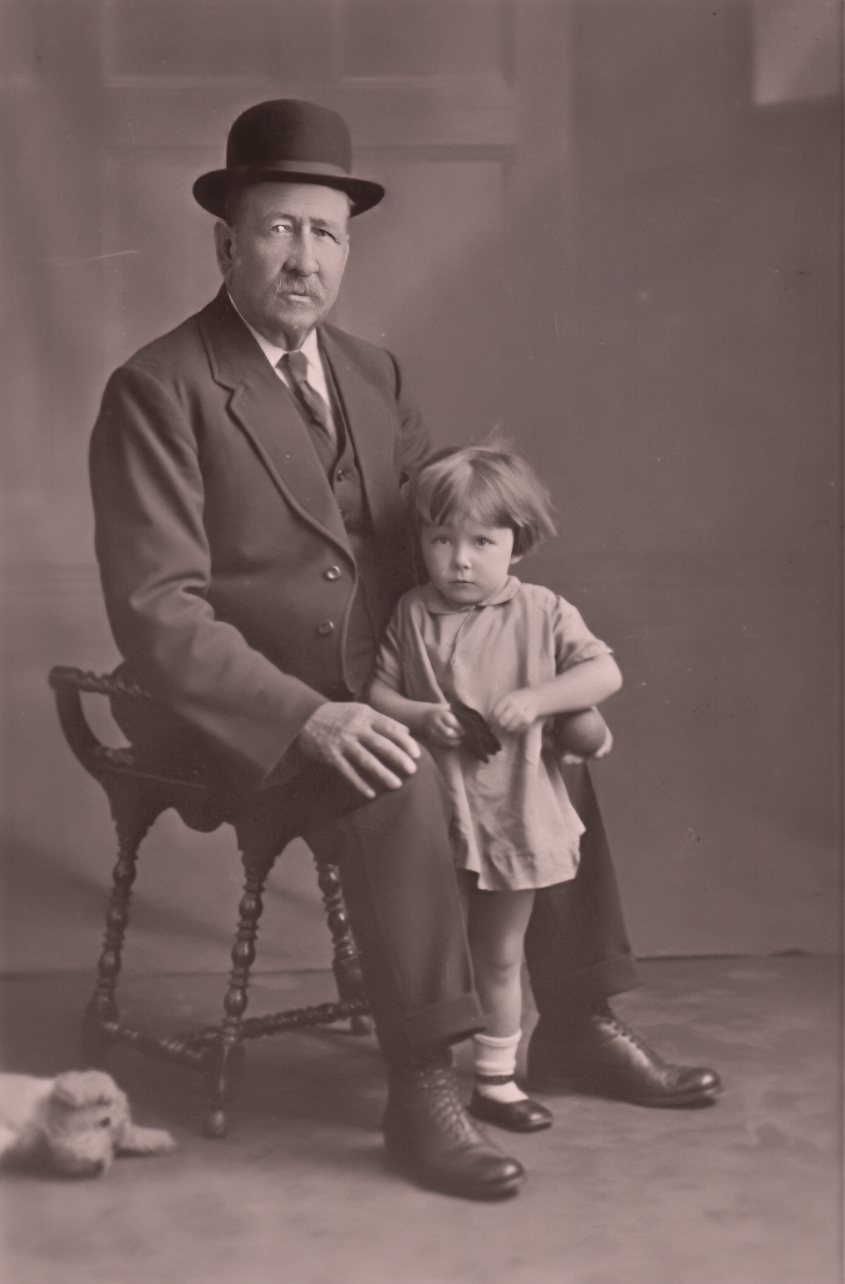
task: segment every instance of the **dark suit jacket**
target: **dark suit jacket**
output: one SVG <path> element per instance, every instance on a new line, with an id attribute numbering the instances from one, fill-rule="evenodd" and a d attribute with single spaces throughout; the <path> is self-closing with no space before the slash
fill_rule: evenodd
<path id="1" fill-rule="evenodd" d="M 263 777 L 271 771 L 312 713 L 324 700 L 349 698 L 342 665 L 345 629 L 357 576 L 356 564 L 331 488 L 291 397 L 222 290 L 208 307 L 136 354 L 110 378 L 93 434 L 90 458 L 98 557 L 108 613 L 116 641 L 131 671 L 161 703 Z M 395 600 L 411 581 L 412 565 L 399 491 L 401 473 L 426 453 L 427 443 L 417 414 L 404 399 L 398 366 L 390 354 L 327 325 L 319 331 L 320 345 L 335 378 L 355 448 L 384 573 L 374 610 L 376 628 L 384 627 Z"/>

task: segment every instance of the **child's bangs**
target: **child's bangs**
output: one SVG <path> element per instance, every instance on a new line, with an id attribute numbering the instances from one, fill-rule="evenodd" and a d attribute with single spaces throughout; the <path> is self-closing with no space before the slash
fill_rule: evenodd
<path id="1" fill-rule="evenodd" d="M 540 542 L 556 533 L 551 515 L 548 491 L 526 462 L 507 451 L 482 447 L 445 450 L 423 465 L 411 482 L 410 507 L 416 522 L 434 526 L 455 522 L 473 521 L 484 527 L 501 529 L 508 527 L 514 531 L 514 555 L 523 556 Z"/>
<path id="2" fill-rule="evenodd" d="M 456 519 L 473 521 L 484 527 L 504 527 L 512 524 L 508 506 L 501 488 L 494 477 L 486 475 L 469 461 L 464 461 L 455 468 L 452 460 L 444 460 L 443 465 L 452 464 L 452 469 L 439 471 L 436 465 L 426 470 L 422 475 L 417 493 L 417 508 L 420 518 L 425 524 L 439 526 Z"/>

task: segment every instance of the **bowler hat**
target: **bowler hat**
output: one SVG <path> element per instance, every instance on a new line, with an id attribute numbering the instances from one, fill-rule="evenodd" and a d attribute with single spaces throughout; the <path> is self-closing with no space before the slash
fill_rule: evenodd
<path id="1" fill-rule="evenodd" d="M 342 117 L 331 109 L 305 101 L 283 99 L 259 103 L 243 112 L 233 124 L 228 137 L 225 169 L 211 171 L 199 177 L 193 185 L 193 195 L 202 207 L 221 219 L 226 217 L 226 199 L 234 189 L 262 182 L 289 182 L 327 186 L 347 193 L 351 201 L 351 214 L 356 215 L 376 205 L 384 195 L 384 188 L 376 183 L 351 176 L 352 149 L 349 131 Z"/>

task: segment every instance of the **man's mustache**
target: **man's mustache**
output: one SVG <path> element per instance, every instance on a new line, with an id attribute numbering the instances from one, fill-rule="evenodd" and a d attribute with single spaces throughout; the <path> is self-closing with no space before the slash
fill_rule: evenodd
<path id="1" fill-rule="evenodd" d="M 316 286 L 311 286 L 296 278 L 290 279 L 280 278 L 276 286 L 276 293 L 310 298 L 316 302 L 322 302 L 324 297 L 323 292 Z"/>

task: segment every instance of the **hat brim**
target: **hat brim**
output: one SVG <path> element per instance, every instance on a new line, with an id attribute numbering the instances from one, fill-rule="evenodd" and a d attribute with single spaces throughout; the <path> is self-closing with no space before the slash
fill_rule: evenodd
<path id="1" fill-rule="evenodd" d="M 225 221 L 227 199 L 234 190 L 259 183 L 299 183 L 324 186 L 345 192 L 351 200 L 351 216 L 355 216 L 370 209 L 380 202 L 385 194 L 385 189 L 378 183 L 349 176 L 284 168 L 255 168 L 240 167 L 212 171 L 201 176 L 195 182 L 192 189 L 194 197 L 203 209 Z"/>

